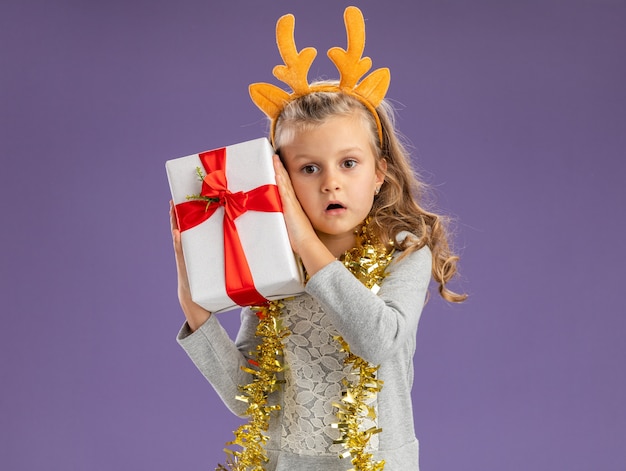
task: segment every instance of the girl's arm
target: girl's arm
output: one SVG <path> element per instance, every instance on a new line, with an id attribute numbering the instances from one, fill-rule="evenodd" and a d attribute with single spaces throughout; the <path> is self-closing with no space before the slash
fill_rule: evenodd
<path id="1" fill-rule="evenodd" d="M 247 407 L 244 403 L 235 399 L 239 392 L 238 385 L 248 383 L 251 379 L 250 375 L 241 370 L 241 366 L 248 366 L 246 354 L 254 349 L 255 316 L 247 311 L 247 315 L 242 312 L 242 323 L 236 343 L 231 340 L 228 334 L 215 317 L 211 313 L 192 301 L 182 248 L 181 239 L 173 209 L 173 203 L 170 201 L 170 218 L 178 278 L 178 295 L 180 304 L 187 321 L 180 330 L 177 340 L 200 371 L 212 385 L 227 407 L 236 415 L 243 415 Z"/>
<path id="2" fill-rule="evenodd" d="M 424 248 L 405 257 L 399 262 L 392 262 L 388 269 L 389 275 L 384 281 L 378 296 L 363 286 L 337 259 L 318 237 L 295 195 L 289 176 L 278 156 L 274 156 L 274 166 L 292 249 L 299 255 L 310 277 L 306 290 L 320 301 L 336 327 L 351 347 L 353 352 L 371 362 L 378 364 L 401 348 L 405 347 L 409 338 L 413 343 L 430 278 L 432 263 L 430 249 Z"/>
<path id="3" fill-rule="evenodd" d="M 170 219 L 172 236 L 176 262 L 178 285 L 178 294 L 179 302 L 187 320 L 189 327 L 192 332 L 196 330 L 209 319 L 211 313 L 192 301 L 182 247 L 180 230 L 178 228 L 172 201 L 170 201 Z"/>
<path id="4" fill-rule="evenodd" d="M 427 246 L 418 251 L 411 253 L 399 261 L 392 261 L 388 268 L 388 275 L 381 284 L 381 288 L 377 296 L 360 282 L 338 261 L 328 265 L 311 277 L 305 289 L 319 301 L 337 329 L 350 346 L 353 353 L 374 364 L 379 364 L 394 354 L 400 349 L 413 344 L 431 275 L 432 258 Z"/>
<path id="5" fill-rule="evenodd" d="M 255 350 L 257 341 L 254 335 L 257 323 L 256 316 L 248 309 L 243 309 L 241 313 L 241 323 L 236 342 L 233 342 L 228 334 L 219 322 L 216 316 L 212 316 L 194 332 L 190 331 L 187 324 L 183 325 L 177 337 L 178 342 L 188 355 L 198 369 L 209 382 L 227 407 L 236 415 L 243 416 L 248 406 L 244 402 L 237 400 L 236 396 L 240 394 L 239 385 L 248 384 L 252 379 L 251 375 L 243 371 L 241 367 L 249 367 L 247 354 Z M 234 315 L 234 313 L 228 313 L 223 315 Z"/>

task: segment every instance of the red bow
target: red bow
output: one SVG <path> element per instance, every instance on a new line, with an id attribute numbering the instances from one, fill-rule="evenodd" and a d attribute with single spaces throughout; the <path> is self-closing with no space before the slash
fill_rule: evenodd
<path id="1" fill-rule="evenodd" d="M 247 192 L 241 191 L 234 193 L 229 190 L 225 173 L 226 147 L 199 154 L 200 160 L 207 174 L 202 183 L 201 195 L 214 199 L 214 201 L 193 200 L 177 204 L 175 210 L 179 228 L 182 232 L 198 225 L 210 218 L 220 205 L 224 207 L 223 230 L 224 234 L 225 274 L 226 293 L 239 306 L 261 305 L 268 301 L 255 289 L 253 278 L 234 223 L 235 219 L 249 210 L 267 212 L 283 212 L 277 186 L 270 184 L 260 186 Z"/>

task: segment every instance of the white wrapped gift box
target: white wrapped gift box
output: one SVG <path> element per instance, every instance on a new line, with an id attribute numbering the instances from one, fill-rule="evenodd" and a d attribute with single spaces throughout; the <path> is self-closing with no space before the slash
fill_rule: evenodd
<path id="1" fill-rule="evenodd" d="M 292 252 L 282 212 L 249 210 L 233 219 L 253 280 L 254 288 L 260 295 L 269 300 L 280 299 L 304 292 L 302 269 Z M 238 305 L 227 293 L 225 272 L 224 231 L 225 206 L 210 202 L 212 214 L 206 220 L 181 232 L 182 244 L 193 301 L 212 312 L 228 311 Z M 272 163 L 273 149 L 266 137 L 225 147 L 224 168 L 228 192 L 249 192 L 264 185 L 275 185 L 275 176 Z M 206 177 L 211 169 L 205 169 L 200 155 L 224 151 L 220 149 L 166 161 L 166 169 L 173 201 L 180 221 L 181 205 L 189 201 L 188 196 L 201 194 L 202 184 L 197 172 L 198 167 Z M 207 208 L 207 203 L 203 203 L 202 208 Z"/>

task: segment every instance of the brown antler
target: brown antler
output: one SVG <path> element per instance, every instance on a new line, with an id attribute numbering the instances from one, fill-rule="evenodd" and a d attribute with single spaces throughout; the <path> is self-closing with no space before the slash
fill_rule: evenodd
<path id="1" fill-rule="evenodd" d="M 344 13 L 344 22 L 346 27 L 347 41 L 347 47 L 345 50 L 339 47 L 334 47 L 328 50 L 328 55 L 340 72 L 340 88 L 353 89 L 360 78 L 371 68 L 372 62 L 369 57 L 362 57 L 365 44 L 365 28 L 364 19 L 359 9 L 355 7 L 348 7 Z"/>
<path id="2" fill-rule="evenodd" d="M 308 47 L 298 53 L 294 38 L 295 20 L 293 15 L 289 14 L 280 18 L 277 24 L 277 32 L 276 36 L 278 48 L 285 65 L 278 65 L 274 67 L 273 72 L 276 78 L 282 81 L 291 87 L 295 94 L 302 95 L 309 92 L 309 86 L 307 78 L 308 72 L 312 63 L 317 54 L 316 48 Z"/>
<path id="3" fill-rule="evenodd" d="M 371 103 L 373 107 L 378 106 L 386 94 L 390 81 L 390 73 L 388 68 L 377 69 L 368 76 L 356 87 L 358 80 L 371 68 L 372 62 L 369 57 L 361 57 L 363 53 L 365 44 L 365 23 L 361 11 L 355 7 L 348 7 L 344 13 L 344 19 L 347 36 L 347 49 L 333 47 L 328 51 L 328 55 L 335 65 L 340 73 L 340 89 L 353 91 Z"/>
<path id="4" fill-rule="evenodd" d="M 317 54 L 316 48 L 307 47 L 298 53 L 294 37 L 295 19 L 293 15 L 289 14 L 279 18 L 276 28 L 276 38 L 278 49 L 285 65 L 276 65 L 272 71 L 276 78 L 287 84 L 293 91 L 295 96 L 300 96 L 308 93 L 310 89 L 307 78 L 308 72 L 313 61 Z M 294 97 L 281 89 L 273 85 L 265 83 L 256 83 L 249 86 L 249 91 L 252 99 L 263 112 L 274 119 L 280 114 L 286 102 Z"/>
<path id="5" fill-rule="evenodd" d="M 354 6 L 346 8 L 344 15 L 344 22 L 346 27 L 347 41 L 346 49 L 335 47 L 329 49 L 328 55 L 340 73 L 340 86 L 324 84 L 311 87 L 308 82 L 307 74 L 317 53 L 316 48 L 308 47 L 298 52 L 294 39 L 295 19 L 291 14 L 282 16 L 278 21 L 276 27 L 276 37 L 278 49 L 284 64 L 275 66 L 273 71 L 274 76 L 289 86 L 294 92 L 290 94 L 276 86 L 266 83 L 254 83 L 249 86 L 250 95 L 255 104 L 272 120 L 271 136 L 272 140 L 276 120 L 288 102 L 300 96 L 316 91 L 341 91 L 353 96 L 361 101 L 373 115 L 376 122 L 381 143 L 383 138 L 382 129 L 376 108 L 384 98 L 390 83 L 390 73 L 388 68 L 379 68 L 357 83 L 370 69 L 373 63 L 369 57 L 362 57 L 365 44 L 365 22 L 360 10 Z"/>

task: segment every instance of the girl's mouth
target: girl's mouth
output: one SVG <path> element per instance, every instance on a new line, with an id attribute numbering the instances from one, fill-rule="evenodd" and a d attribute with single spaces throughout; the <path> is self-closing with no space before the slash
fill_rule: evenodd
<path id="1" fill-rule="evenodd" d="M 331 215 L 336 215 L 341 214 L 347 209 L 344 205 L 339 202 L 332 202 L 327 205 L 325 210 L 326 214 Z"/>

